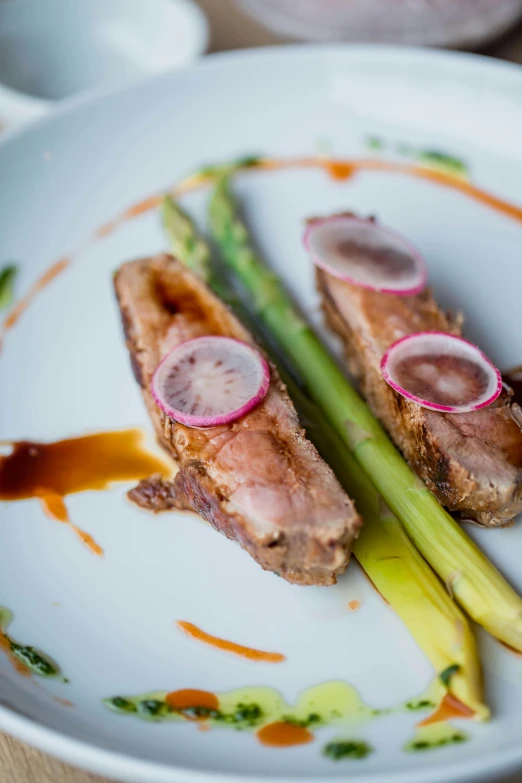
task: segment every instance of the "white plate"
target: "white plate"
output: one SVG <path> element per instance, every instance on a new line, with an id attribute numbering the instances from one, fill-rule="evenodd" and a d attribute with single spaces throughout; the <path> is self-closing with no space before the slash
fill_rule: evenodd
<path id="1" fill-rule="evenodd" d="M 215 730 L 203 734 L 192 724 L 150 724 L 109 712 L 100 701 L 107 696 L 191 687 L 220 691 L 248 685 L 271 685 L 293 701 L 305 687 L 336 678 L 351 682 L 375 708 L 395 705 L 420 693 L 434 673 L 410 637 L 353 564 L 335 588 L 298 588 L 262 571 L 242 550 L 190 516 L 149 517 L 124 502 L 125 485 L 107 492 L 78 494 L 67 500 L 72 517 L 104 545 L 105 559 L 96 558 L 64 527 L 45 518 L 35 500 L 1 506 L 0 603 L 14 611 L 13 637 L 45 650 L 58 661 L 71 683 L 23 680 L 0 655 L 0 725 L 8 731 L 71 762 L 129 781 L 203 781 L 251 776 L 254 780 L 327 780 L 348 775 L 356 781 L 460 781 L 509 770 L 521 762 L 522 662 L 484 635 L 481 640 L 488 694 L 495 715 L 490 724 L 464 728 L 472 735 L 470 742 L 420 755 L 402 752 L 417 716 L 395 713 L 353 731 L 376 749 L 365 761 L 334 763 L 321 755 L 321 746 L 339 730 L 323 729 L 314 743 L 286 750 L 263 748 L 250 733 Z M 164 75 L 129 89 L 76 102 L 0 144 L 1 221 L 0 262 L 13 258 L 22 264 L 18 290 L 23 291 L 57 258 L 78 247 L 98 227 L 133 202 L 166 188 L 199 164 L 259 152 L 277 155 L 311 154 L 326 142 L 336 155 L 369 155 L 363 141 L 368 134 L 421 147 L 445 150 L 468 160 L 474 182 L 506 198 L 522 204 L 522 70 L 475 57 L 385 48 L 288 48 L 213 57 L 182 73 Z M 344 183 L 331 182 L 320 170 L 249 173 L 240 180 L 254 228 L 265 253 L 316 322 L 320 323 L 310 267 L 299 240 L 303 216 L 347 208 L 374 213 L 412 239 L 426 254 L 436 292 L 448 307 L 462 306 L 468 316 L 467 332 L 503 367 L 521 362 L 520 303 L 522 225 L 454 191 L 401 175 L 370 172 Z M 165 248 L 156 213 L 148 213 L 88 247 L 36 300 L 6 339 L 0 360 L 1 390 L 0 431 L 2 439 L 51 440 L 85 432 L 139 425 L 152 432 L 131 373 L 111 287 L 111 273 L 121 261 Z M 287 662 L 278 666 L 247 661 L 192 641 L 174 628 L 177 618 L 192 621 L 210 633 L 256 647 L 286 653 Z M 521 590 L 522 531 L 518 525 L 509 530 L 471 532 Z M 193 195 L 186 203 L 203 214 L 204 197 Z M 66 709 L 51 696 L 70 698 L 76 706 Z M 348 613 L 347 601 L 360 600 L 360 611 Z"/>

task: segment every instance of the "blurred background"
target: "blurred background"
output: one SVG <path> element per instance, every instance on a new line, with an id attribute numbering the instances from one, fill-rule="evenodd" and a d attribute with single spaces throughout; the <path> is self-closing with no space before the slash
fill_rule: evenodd
<path id="1" fill-rule="evenodd" d="M 212 44 L 216 49 L 263 45 L 299 40 L 391 43 L 409 45 L 429 45 L 473 49 L 479 49 L 506 33 L 519 21 L 522 14 L 522 0 L 198 0 L 209 17 L 213 34 Z M 506 42 L 508 57 L 510 43 Z"/>
<path id="2" fill-rule="evenodd" d="M 124 84 L 151 73 L 187 65 L 206 52 L 305 41 L 367 42 L 462 48 L 522 63 L 522 0 L 0 0 L 0 130 L 14 127 L 53 109 L 58 101 L 86 91 Z"/>

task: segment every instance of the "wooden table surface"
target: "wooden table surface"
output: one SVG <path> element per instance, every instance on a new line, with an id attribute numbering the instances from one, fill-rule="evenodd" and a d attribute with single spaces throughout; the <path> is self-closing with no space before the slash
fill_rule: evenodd
<path id="1" fill-rule="evenodd" d="M 0 734 L 0 783 L 110 783 L 107 779 L 102 778 L 66 765 L 4 734 Z M 212 32 L 211 51 L 289 43 L 290 39 L 277 36 L 264 28 L 237 9 L 232 0 L 197 0 L 208 16 Z M 483 53 L 499 58 L 522 64 L 522 24 L 502 39 L 486 48 Z M 501 783 L 522 783 L 522 775 L 516 775 Z"/>

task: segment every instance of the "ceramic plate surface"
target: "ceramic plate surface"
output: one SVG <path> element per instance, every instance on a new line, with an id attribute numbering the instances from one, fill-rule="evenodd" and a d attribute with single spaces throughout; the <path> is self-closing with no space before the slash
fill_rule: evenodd
<path id="1" fill-rule="evenodd" d="M 102 492 L 82 492 L 65 499 L 71 519 L 104 547 L 104 557 L 96 557 L 69 528 L 46 517 L 37 499 L 0 505 L 0 604 L 13 612 L 10 635 L 51 655 L 70 682 L 20 677 L 5 654 L 0 654 L 0 727 L 71 762 L 126 781 L 199 783 L 237 778 L 325 781 L 348 776 L 359 783 L 462 781 L 507 771 L 522 762 L 522 660 L 479 633 L 492 721 L 485 725 L 455 724 L 470 735 L 468 742 L 423 754 L 404 752 L 419 716 L 397 710 L 351 730 L 319 729 L 312 743 L 282 750 L 262 746 L 252 733 L 219 729 L 203 732 L 192 722 L 148 722 L 109 711 L 101 700 L 116 695 L 193 688 L 222 692 L 247 686 L 271 686 L 291 704 L 305 688 L 334 679 L 353 684 L 373 708 L 392 708 L 421 694 L 434 672 L 403 627 L 354 564 L 333 588 L 298 588 L 262 570 L 241 549 L 189 514 L 150 516 L 125 501 L 126 483 Z M 148 210 L 96 241 L 84 242 L 102 225 L 132 205 L 170 187 L 200 165 L 255 153 L 280 157 L 326 153 L 353 158 L 409 156 L 414 150 L 443 151 L 466 163 L 472 182 L 510 202 L 522 204 L 522 70 L 471 56 L 379 48 L 302 48 L 211 57 L 184 72 L 165 75 L 126 90 L 72 103 L 0 144 L 1 229 L 0 262 L 18 262 L 17 294 L 23 294 L 58 258 L 71 257 L 71 263 L 33 302 L 6 337 L 0 357 L 0 434 L 3 441 L 49 441 L 108 430 L 142 426 L 152 444 L 152 429 L 133 378 L 112 290 L 112 273 L 121 262 L 166 249 L 156 210 Z M 322 331 L 310 264 L 300 242 L 303 217 L 345 209 L 374 214 L 412 240 L 425 253 L 436 294 L 447 308 L 466 311 L 466 337 L 480 344 L 501 369 L 521 363 L 520 312 L 522 224 L 456 190 L 405 174 L 369 171 L 338 183 L 316 168 L 270 172 L 249 171 L 237 181 L 263 252 Z M 519 523 L 508 529 L 469 532 L 521 591 L 522 530 Z M 252 662 L 192 640 L 175 626 L 184 619 L 219 637 L 286 655 L 285 663 Z M 323 745 L 339 733 L 371 744 L 375 751 L 364 760 L 335 762 L 321 754 Z M 185 205 L 203 219 L 206 194 L 202 191 L 186 197 Z M 360 601 L 359 611 L 349 611 L 350 601 Z"/>

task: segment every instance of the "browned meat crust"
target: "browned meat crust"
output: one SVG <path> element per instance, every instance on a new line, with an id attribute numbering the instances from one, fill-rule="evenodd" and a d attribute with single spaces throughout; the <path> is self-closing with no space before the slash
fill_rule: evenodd
<path id="1" fill-rule="evenodd" d="M 445 414 L 425 409 L 400 396 L 382 379 L 379 362 L 387 348 L 400 337 L 413 332 L 434 330 L 449 332 L 460 335 L 462 319 L 450 317 L 439 308 L 430 291 L 412 297 L 402 297 L 374 292 L 346 283 L 318 269 L 316 278 L 327 323 L 342 339 L 348 366 L 368 403 L 417 473 L 446 507 L 485 526 L 506 525 L 522 510 L 522 410 L 512 399 L 508 388 L 493 405 L 481 410 L 464 414 Z"/>
<path id="2" fill-rule="evenodd" d="M 134 503 L 142 508 L 155 513 L 174 510 L 185 511 L 193 511 L 189 501 L 185 494 L 181 480 L 181 474 L 178 472 L 173 480 L 165 480 L 158 474 L 145 479 L 141 480 L 138 485 L 127 493 L 128 498 Z"/>
<path id="3" fill-rule="evenodd" d="M 128 496 L 140 505 L 156 511 L 182 507 L 186 504 L 228 537 L 239 542 L 263 568 L 276 572 L 291 582 L 299 584 L 332 584 L 348 564 L 352 542 L 358 533 L 361 521 L 351 502 L 300 427 L 295 410 L 275 369 L 271 367 L 271 384 L 265 399 L 259 407 L 235 423 L 203 430 L 185 427 L 164 416 L 153 400 L 149 390 L 151 376 L 162 356 L 184 340 L 206 334 L 226 335 L 252 342 L 252 338 L 227 308 L 179 262 L 167 255 L 124 264 L 115 276 L 115 286 L 133 369 L 160 442 L 180 467 L 173 486 L 154 478 L 141 484 Z"/>

